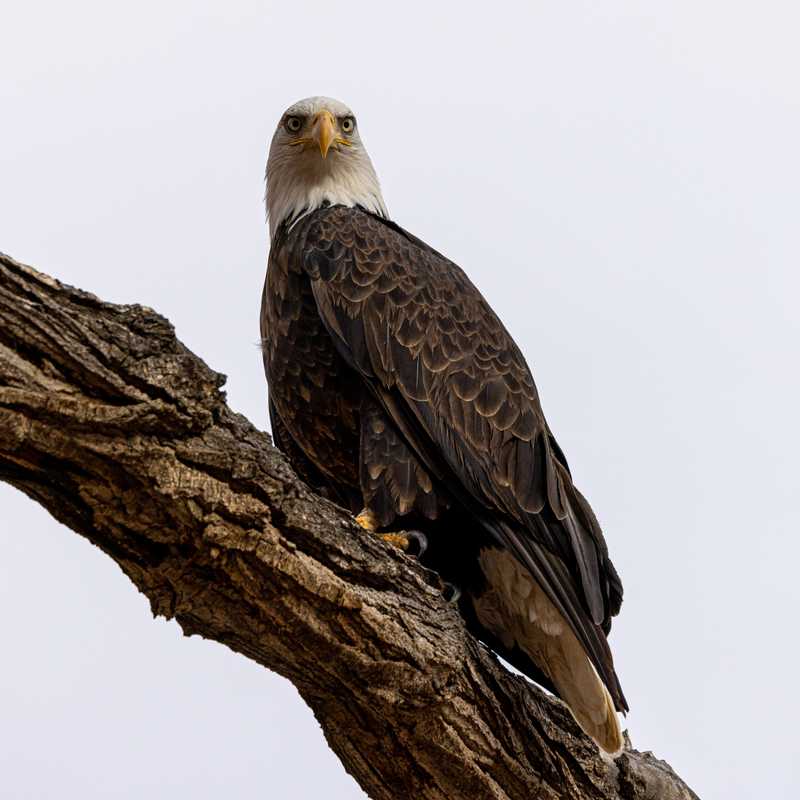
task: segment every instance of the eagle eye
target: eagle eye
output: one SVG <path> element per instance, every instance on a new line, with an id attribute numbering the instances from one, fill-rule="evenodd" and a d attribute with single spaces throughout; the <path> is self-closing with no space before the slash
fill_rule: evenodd
<path id="1" fill-rule="evenodd" d="M 348 134 L 352 133 L 355 127 L 355 119 L 351 116 L 347 116 L 342 119 L 341 124 L 341 129 L 344 133 Z"/>
<path id="2" fill-rule="evenodd" d="M 301 118 L 297 116 L 289 116 L 285 121 L 285 127 L 288 132 L 294 134 L 300 131 L 303 123 Z"/>

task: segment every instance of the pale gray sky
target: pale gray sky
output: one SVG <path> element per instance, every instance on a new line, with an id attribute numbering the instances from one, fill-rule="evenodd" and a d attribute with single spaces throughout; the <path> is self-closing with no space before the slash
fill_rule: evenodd
<path id="1" fill-rule="evenodd" d="M 612 637 L 619 672 L 632 709 L 628 722 L 634 744 L 670 761 L 703 798 L 794 798 L 800 778 L 796 564 L 800 556 L 797 453 L 800 446 L 798 352 L 800 132 L 800 12 L 793 2 L 432 3 L 184 2 L 5 2 L 0 11 L 0 250 L 109 300 L 150 304 L 172 320 L 182 341 L 227 376 L 230 404 L 266 428 L 265 386 L 255 341 L 267 243 L 261 203 L 266 146 L 282 109 L 301 96 L 328 93 L 354 108 L 394 219 L 461 264 L 497 309 L 530 361 L 551 423 L 580 485 L 598 513 L 627 591 Z M 176 624 L 151 620 L 147 603 L 106 557 L 7 486 L 0 486 L 0 647 L 0 795 L 16 798 L 351 798 L 363 796 L 326 747 L 315 721 L 288 683 L 214 643 L 181 638 Z"/>

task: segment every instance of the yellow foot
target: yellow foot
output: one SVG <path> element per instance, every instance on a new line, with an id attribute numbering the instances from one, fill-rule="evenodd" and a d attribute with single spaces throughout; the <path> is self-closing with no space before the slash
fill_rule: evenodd
<path id="1" fill-rule="evenodd" d="M 384 533 L 379 536 L 386 542 L 404 551 L 408 551 L 410 544 L 409 538 L 406 534 L 400 533 Z"/>
<path id="2" fill-rule="evenodd" d="M 355 517 L 358 524 L 367 531 L 378 534 L 382 540 L 416 557 L 421 557 L 427 548 L 428 543 L 425 535 L 418 531 L 378 533 L 380 525 L 376 515 L 367 508 Z"/>
<path id="3" fill-rule="evenodd" d="M 355 517 L 356 521 L 363 529 L 372 532 L 377 532 L 378 528 L 380 527 L 377 519 L 374 513 L 367 509 L 365 509 Z"/>
<path id="4" fill-rule="evenodd" d="M 428 545 L 427 537 L 419 531 L 411 530 L 412 531 L 383 533 L 379 535 L 384 541 L 401 550 L 417 558 L 421 558 L 427 549 Z"/>

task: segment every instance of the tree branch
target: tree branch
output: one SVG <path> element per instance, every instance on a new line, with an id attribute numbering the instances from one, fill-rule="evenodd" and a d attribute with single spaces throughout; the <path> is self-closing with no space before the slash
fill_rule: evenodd
<path id="1" fill-rule="evenodd" d="M 590 800 L 696 797 L 664 762 L 630 749 L 613 763 L 602 758 L 562 705 L 522 678 L 511 674 L 465 630 L 459 614 L 441 598 L 437 576 L 360 529 L 346 512 L 309 491 L 265 435 L 227 407 L 221 387 L 225 381 L 176 340 L 171 324 L 147 307 L 110 305 L 0 255 L 0 476 L 106 552 L 149 599 L 154 614 L 176 619 L 185 633 L 213 639 L 290 679 L 312 708 L 332 749 L 367 793 L 377 799 L 580 798 Z"/>

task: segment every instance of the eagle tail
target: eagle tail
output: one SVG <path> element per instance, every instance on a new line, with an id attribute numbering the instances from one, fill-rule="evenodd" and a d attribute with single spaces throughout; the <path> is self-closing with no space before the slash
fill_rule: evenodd
<path id="1" fill-rule="evenodd" d="M 549 648 L 551 655 L 548 663 L 551 680 L 580 726 L 603 750 L 612 755 L 617 755 L 623 748 L 622 732 L 612 698 L 572 632 L 567 627 L 561 636 L 554 637 Z"/>
<path id="2" fill-rule="evenodd" d="M 615 755 L 623 749 L 623 738 L 613 699 L 573 630 L 539 585 L 510 553 L 496 548 L 482 550 L 479 560 L 488 585 L 484 592 L 472 600 L 478 621 L 502 642 L 503 646 L 510 650 L 517 646 L 544 674 L 559 697 L 563 700 L 582 729 L 607 753 Z"/>

